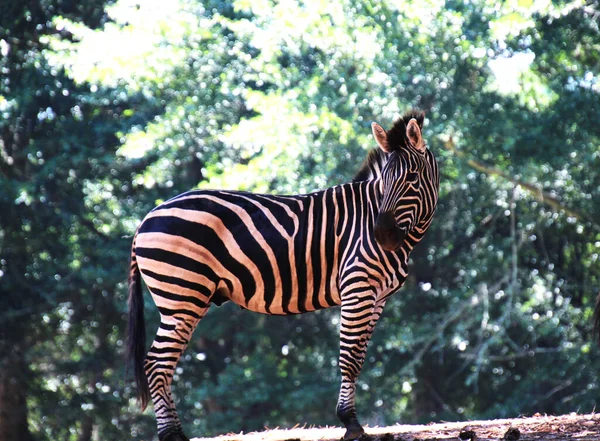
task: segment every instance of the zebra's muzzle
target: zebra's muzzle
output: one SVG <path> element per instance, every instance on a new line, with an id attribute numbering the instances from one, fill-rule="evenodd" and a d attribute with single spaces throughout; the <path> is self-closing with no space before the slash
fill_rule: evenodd
<path id="1" fill-rule="evenodd" d="M 393 214 L 389 212 L 383 212 L 377 217 L 374 228 L 374 237 L 378 244 L 386 251 L 394 251 L 398 250 L 404 241 L 406 234 L 406 230 L 399 227 L 396 223 Z"/>

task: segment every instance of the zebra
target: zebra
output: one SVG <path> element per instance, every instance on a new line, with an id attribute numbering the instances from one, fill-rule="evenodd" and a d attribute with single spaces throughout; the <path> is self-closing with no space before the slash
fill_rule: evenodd
<path id="1" fill-rule="evenodd" d="M 409 255 L 431 224 L 437 204 L 439 188 L 438 164 L 422 137 L 424 113 L 412 110 L 396 120 L 389 131 L 372 122 L 372 133 L 379 148 L 372 149 L 352 182 L 308 194 L 287 196 L 218 190 L 193 190 L 177 196 L 157 206 L 142 221 L 133 238 L 129 278 L 129 355 L 133 362 L 135 379 L 142 410 L 153 401 L 160 441 L 187 441 L 174 405 L 171 388 L 174 371 L 197 325 L 211 305 L 231 301 L 243 308 L 260 313 L 283 315 L 303 313 L 341 305 L 339 367 L 342 375 L 336 414 L 346 428 L 344 439 L 353 439 L 364 433 L 355 409 L 356 380 L 361 370 L 370 338 L 388 297 L 400 288 L 407 277 Z M 160 325 L 150 350 L 146 354 L 142 289 L 140 278 L 144 280 L 160 313 Z"/>

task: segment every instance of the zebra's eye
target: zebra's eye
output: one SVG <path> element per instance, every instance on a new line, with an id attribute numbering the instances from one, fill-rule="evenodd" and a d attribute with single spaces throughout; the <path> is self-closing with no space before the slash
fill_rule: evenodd
<path id="1" fill-rule="evenodd" d="M 406 182 L 412 183 L 417 181 L 418 177 L 418 173 L 413 173 L 409 172 L 408 174 L 407 172 Z"/>

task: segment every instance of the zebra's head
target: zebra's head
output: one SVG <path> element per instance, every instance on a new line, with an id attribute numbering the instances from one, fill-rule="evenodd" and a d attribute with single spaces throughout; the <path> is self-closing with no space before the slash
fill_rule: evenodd
<path id="1" fill-rule="evenodd" d="M 377 123 L 372 124 L 373 135 L 378 145 L 386 154 L 387 160 L 381 171 L 382 198 L 374 228 L 374 238 L 386 251 L 396 251 L 401 247 L 408 235 L 418 240 L 429 226 L 437 204 L 439 179 L 437 163 L 432 153 L 427 149 L 421 133 L 424 117 L 422 112 L 411 112 L 396 121 L 390 130 L 386 131 Z"/>

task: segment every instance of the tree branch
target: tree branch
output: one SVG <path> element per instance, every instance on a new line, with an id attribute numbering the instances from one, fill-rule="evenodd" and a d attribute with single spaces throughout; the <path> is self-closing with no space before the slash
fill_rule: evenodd
<path id="1" fill-rule="evenodd" d="M 488 361 L 497 362 L 506 362 L 513 361 L 520 358 L 524 358 L 531 357 L 533 351 L 534 355 L 540 353 L 556 353 L 561 352 L 562 348 L 533 348 L 531 349 L 523 350 L 518 352 L 502 355 L 487 355 L 486 358 Z M 478 360 L 481 356 L 477 353 L 463 353 L 459 354 L 459 358 L 471 361 Z"/>
<path id="2" fill-rule="evenodd" d="M 490 167 L 480 162 L 473 159 L 468 159 L 466 153 L 457 149 L 451 137 L 450 139 L 444 142 L 444 147 L 459 158 L 465 161 L 471 168 L 491 176 L 498 176 L 528 191 L 535 200 L 552 208 L 557 211 L 562 211 L 569 216 L 575 218 L 580 221 L 587 221 L 596 230 L 600 230 L 600 225 L 594 221 L 594 219 L 586 213 L 582 212 L 576 211 L 568 207 L 545 191 L 540 187 L 517 179 L 496 168 Z"/>

